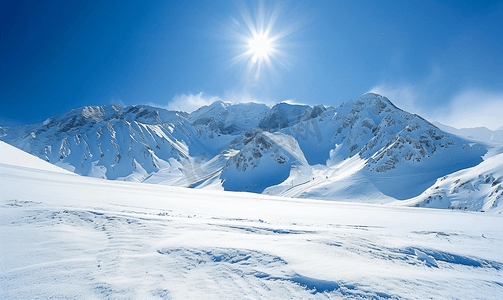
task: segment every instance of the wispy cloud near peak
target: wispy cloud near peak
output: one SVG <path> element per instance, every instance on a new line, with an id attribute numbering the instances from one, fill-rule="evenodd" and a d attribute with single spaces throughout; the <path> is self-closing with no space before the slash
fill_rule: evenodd
<path id="1" fill-rule="evenodd" d="M 503 125 L 503 92 L 498 93 L 476 89 L 468 89 L 453 97 L 453 98 L 450 102 L 449 111 L 446 112 L 445 119 L 440 121 L 457 128 L 486 127 L 492 130 L 495 130 Z"/>
<path id="2" fill-rule="evenodd" d="M 209 105 L 215 101 L 222 100 L 218 97 L 214 96 L 206 96 L 201 92 L 195 95 L 189 93 L 188 95 L 185 94 L 177 95 L 169 102 L 166 108 L 170 110 L 175 110 L 188 112 L 192 112 L 196 110 L 202 106 Z"/>
<path id="3" fill-rule="evenodd" d="M 432 104 L 425 104 L 424 99 L 429 93 L 428 91 L 413 85 L 408 85 L 394 86 L 383 84 L 372 88 L 370 92 L 379 94 L 388 98 L 396 105 L 400 108 L 409 112 L 418 114 L 432 121 L 437 121 L 458 128 L 486 127 L 490 129 L 495 130 L 503 125 L 503 92 L 488 91 L 477 88 L 469 88 L 447 98 L 443 106 L 430 107 Z"/>
<path id="4" fill-rule="evenodd" d="M 419 93 L 413 86 L 409 85 L 393 86 L 385 84 L 381 84 L 372 88 L 369 92 L 377 94 L 386 97 L 390 100 L 397 106 L 402 109 L 414 113 L 421 114 L 421 109 L 418 107 L 417 102 L 419 97 Z"/>

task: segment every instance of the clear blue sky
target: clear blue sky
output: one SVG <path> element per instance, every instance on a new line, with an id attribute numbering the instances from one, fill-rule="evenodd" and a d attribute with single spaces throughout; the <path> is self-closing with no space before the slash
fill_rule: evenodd
<path id="1" fill-rule="evenodd" d="M 5 0 L 0 2 L 0 127 L 40 122 L 51 116 L 82 106 L 116 103 L 127 105 L 150 104 L 171 108 L 184 108 L 218 99 L 234 102 L 253 100 L 270 104 L 287 100 L 298 103 L 336 105 L 370 91 L 379 92 L 406 110 L 455 126 L 487 126 L 493 129 L 503 125 L 503 1 L 330 1 L 265 1 L 261 11 L 257 2 L 215 1 L 16 1 Z M 270 65 L 263 64 L 259 73 L 248 69 L 252 57 L 240 54 L 249 50 L 248 39 L 252 36 L 246 22 L 248 13 L 255 27 L 275 21 L 267 38 L 278 37 L 273 43 L 274 52 L 269 53 Z"/>

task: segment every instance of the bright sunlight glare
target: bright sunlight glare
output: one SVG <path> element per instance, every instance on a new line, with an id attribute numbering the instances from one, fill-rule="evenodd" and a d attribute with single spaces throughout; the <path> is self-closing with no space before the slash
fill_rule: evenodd
<path id="1" fill-rule="evenodd" d="M 268 39 L 266 35 L 262 34 L 263 35 L 258 35 L 249 41 L 250 52 L 251 51 L 253 55 L 252 59 L 255 63 L 257 59 L 262 59 L 267 58 L 268 55 L 271 54 L 272 50 L 273 50 L 272 43 L 271 39 Z"/>

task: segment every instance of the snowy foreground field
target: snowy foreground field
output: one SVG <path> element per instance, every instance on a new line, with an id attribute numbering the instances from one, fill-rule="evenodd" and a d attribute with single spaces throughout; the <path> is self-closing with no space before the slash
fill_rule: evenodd
<path id="1" fill-rule="evenodd" d="M 322 299 L 329 298 L 340 299 L 501 299 L 503 295 L 503 214 L 467 212 L 268 197 L 254 194 L 210 191 L 102 180 L 74 175 L 35 158 L 9 152 L 10 147 L 0 162 L 0 299 Z"/>

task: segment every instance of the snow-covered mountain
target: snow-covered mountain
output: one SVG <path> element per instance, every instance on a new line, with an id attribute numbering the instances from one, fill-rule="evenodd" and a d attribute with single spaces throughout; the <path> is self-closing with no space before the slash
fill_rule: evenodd
<path id="1" fill-rule="evenodd" d="M 80 108 L 48 119 L 42 123 L 12 128 L 0 128 L 0 139 L 8 143 L 77 174 L 102 178 L 198 188 L 247 191 L 277 195 L 323 199 L 340 199 L 379 203 L 418 196 L 441 177 L 479 164 L 487 151 L 486 147 L 445 132 L 419 116 L 400 110 L 386 98 L 369 92 L 357 100 L 351 100 L 338 107 L 296 105 L 281 103 L 271 107 L 255 103 L 232 104 L 218 101 L 208 106 L 204 106 L 190 114 L 142 105 L 123 107 L 116 105 Z"/>
<path id="2" fill-rule="evenodd" d="M 405 112 L 392 104 L 387 98 L 374 94 L 365 94 L 358 100 L 352 100 L 331 111 L 307 122 L 302 122 L 281 131 L 295 137 L 307 160 L 312 165 L 319 164 L 327 166 L 313 171 L 316 176 L 304 184 L 300 196 L 325 198 L 336 191 L 341 192 L 341 186 L 354 187 L 357 195 L 348 195 L 349 198 L 361 198 L 359 191 L 368 191 L 372 198 L 382 198 L 367 186 L 372 185 L 385 195 L 400 199 L 406 199 L 417 195 L 433 184 L 437 178 L 461 169 L 473 166 L 481 162 L 486 150 L 483 146 L 471 143 L 444 132 L 419 116 Z M 284 185 L 284 189 L 290 189 L 288 179 Z M 349 169 L 352 173 L 348 174 Z"/>

